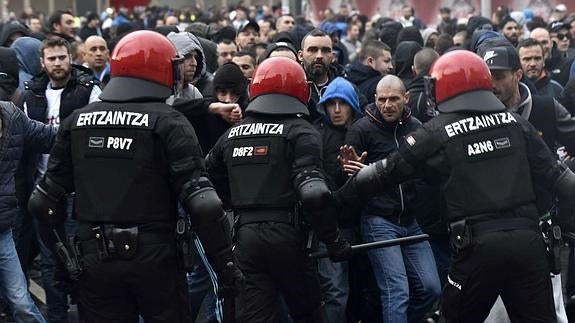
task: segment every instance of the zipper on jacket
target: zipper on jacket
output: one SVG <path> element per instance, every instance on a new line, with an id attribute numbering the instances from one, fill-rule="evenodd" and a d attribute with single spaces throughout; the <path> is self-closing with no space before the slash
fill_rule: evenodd
<path id="1" fill-rule="evenodd" d="M 398 224 L 401 224 L 401 216 L 403 213 L 405 209 L 404 204 L 404 199 L 403 195 L 402 186 L 403 185 L 399 184 L 399 189 L 401 205 L 401 211 L 399 215 L 398 216 Z M 396 125 L 394 131 L 394 138 L 396 145 L 398 152 L 399 150 L 399 142 L 397 138 L 397 132 L 398 126 L 402 124 L 402 123 L 401 119 Z"/>

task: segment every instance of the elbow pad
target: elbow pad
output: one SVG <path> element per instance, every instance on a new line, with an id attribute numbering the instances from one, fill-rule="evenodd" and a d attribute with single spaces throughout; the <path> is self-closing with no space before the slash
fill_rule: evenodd
<path id="1" fill-rule="evenodd" d="M 48 222 L 54 224 L 65 221 L 66 217 L 63 202 L 63 197 L 65 193 L 65 189 L 51 180 L 47 177 L 44 177 L 35 187 L 28 202 L 28 208 L 29 212 L 43 222 Z"/>
<path id="2" fill-rule="evenodd" d="M 319 172 L 315 171 L 304 171 L 297 175 L 295 180 L 295 184 L 299 199 L 300 199 L 305 217 L 310 224 L 313 230 L 321 241 L 327 244 L 331 244 L 338 239 L 339 235 L 335 205 L 332 194 L 323 178 Z"/>
<path id="3" fill-rule="evenodd" d="M 302 203 L 304 210 L 311 212 L 319 211 L 329 204 L 331 197 L 331 193 L 325 181 L 319 172 L 315 171 L 302 171 L 296 178 L 296 190 L 297 190 L 299 199 Z"/>

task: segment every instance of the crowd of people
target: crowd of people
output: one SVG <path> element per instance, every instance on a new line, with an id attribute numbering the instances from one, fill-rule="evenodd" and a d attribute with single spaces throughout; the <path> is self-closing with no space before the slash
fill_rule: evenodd
<path id="1" fill-rule="evenodd" d="M 86 322 L 154 322 L 221 322 L 221 286 L 240 289 L 235 308 L 240 322 L 438 322 L 443 315 L 450 322 L 564 322 L 575 317 L 575 242 L 552 234 L 554 227 L 575 235 L 574 211 L 564 197 L 565 187 L 575 192 L 566 168 L 560 176 L 557 164 L 573 169 L 575 148 L 575 15 L 560 3 L 547 19 L 501 6 L 489 17 L 476 15 L 454 19 L 449 8 L 440 8 L 438 24 L 426 27 L 410 5 L 402 8 L 402 18 L 368 17 L 346 5 L 322 11 L 318 23 L 265 6 L 175 10 L 159 7 L 111 10 L 79 16 L 62 9 L 45 16 L 35 12 L 13 15 L 0 28 L 0 85 L 2 133 L 2 191 L 0 198 L 0 293 L 7 312 L 18 322 L 68 322 L 69 293 L 75 295 Z M 185 268 L 171 268 L 172 248 L 159 251 L 149 248 L 180 226 L 180 219 L 195 229 L 189 241 L 180 239 L 177 246 L 196 258 Z M 55 243 L 69 244 L 67 236 L 77 237 L 84 270 L 70 278 L 70 266 L 60 259 Z M 41 314 L 27 291 L 27 276 L 37 259 L 46 296 L 46 313 Z M 430 240 L 351 254 L 349 245 L 413 236 L 427 233 Z M 99 266 L 115 259 L 131 260 L 131 266 Z M 305 254 L 327 249 L 329 257 L 311 260 Z M 553 266 L 561 256 L 556 249 L 566 249 L 562 260 L 570 266 Z M 503 231 L 529 231 L 531 235 L 504 236 Z M 516 217 L 530 218 L 529 223 L 498 220 Z M 125 248 L 111 252 L 107 239 Z M 159 259 L 146 270 L 150 256 Z M 491 257 L 493 266 L 485 266 L 485 257 Z M 378 185 L 369 183 L 376 177 L 383 179 Z M 146 288 L 133 287 L 146 279 Z M 375 173 L 366 181 L 360 174 Z M 514 123 L 524 130 L 515 133 Z M 460 150 L 466 157 L 454 157 Z"/>

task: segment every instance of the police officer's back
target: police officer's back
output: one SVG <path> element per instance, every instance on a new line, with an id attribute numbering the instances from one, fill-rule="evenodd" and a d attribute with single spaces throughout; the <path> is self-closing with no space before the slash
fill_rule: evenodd
<path id="1" fill-rule="evenodd" d="M 275 312 L 278 294 L 282 295 L 294 320 L 298 322 L 323 322 L 320 305 L 321 297 L 315 265 L 305 254 L 305 238 L 300 217 L 304 217 L 321 240 L 326 243 L 333 259 L 340 260 L 349 251 L 347 242 L 340 239 L 330 193 L 321 173 L 321 139 L 318 132 L 298 114 L 308 114 L 306 103 L 310 94 L 304 71 L 295 61 L 282 57 L 266 59 L 255 72 L 250 89 L 251 100 L 246 110 L 246 119 L 223 134 L 206 158 L 209 174 L 225 174 L 230 188 L 230 199 L 237 218 L 236 231 L 236 252 L 241 269 L 246 276 L 246 287 L 240 295 L 243 322 L 278 322 Z M 303 214 L 295 207 L 300 201 L 302 205 Z"/>
<path id="2" fill-rule="evenodd" d="M 139 31 L 127 35 L 116 45 L 111 62 L 111 80 L 101 96 L 102 101 L 73 112 L 61 125 L 45 178 L 37 185 L 28 206 L 44 223 L 44 227 L 61 223 L 62 219 L 56 210 L 64 192 L 76 191 L 76 219 L 79 223 L 77 241 L 68 245 L 68 253 L 78 252 L 77 260 L 83 264 L 83 270 L 74 270 L 81 316 L 87 322 L 137 322 L 139 315 L 143 316 L 146 322 L 189 322 L 189 311 L 185 273 L 176 245 L 177 200 L 182 203 L 206 248 L 206 252 L 224 284 L 234 281 L 235 273 L 230 245 L 230 230 L 219 200 L 206 176 L 201 151 L 193 129 L 184 116 L 164 103 L 180 82 L 182 59 L 176 59 L 176 49 L 163 35 L 149 31 Z M 55 240 L 49 227 L 47 236 L 48 240 Z"/>
<path id="3" fill-rule="evenodd" d="M 547 263 L 544 243 L 538 225 L 538 217 L 533 186 L 540 185 L 556 190 L 561 199 L 570 203 L 567 207 L 572 208 L 575 176 L 562 165 L 557 165 L 553 156 L 534 128 L 517 114 L 505 111 L 505 107 L 492 92 L 491 76 L 487 66 L 477 55 L 466 51 L 454 51 L 440 57 L 431 68 L 430 90 L 438 104 L 439 115 L 405 138 L 406 148 L 361 170 L 336 194 L 341 201 L 355 200 L 360 195 L 367 196 L 401 182 L 417 174 L 422 174 L 429 178 L 440 178 L 446 201 L 448 219 L 450 223 L 452 250 L 454 256 L 442 300 L 443 312 L 449 322 L 483 322 L 497 297 L 501 295 L 512 322 L 554 322 L 555 318 L 549 267 Z"/>

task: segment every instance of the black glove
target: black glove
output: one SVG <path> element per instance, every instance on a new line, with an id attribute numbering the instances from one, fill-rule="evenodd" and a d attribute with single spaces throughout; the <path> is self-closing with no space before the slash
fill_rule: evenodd
<path id="1" fill-rule="evenodd" d="M 245 277 L 235 263 L 230 261 L 225 265 L 224 269 L 217 274 L 218 280 L 218 295 L 220 299 L 226 299 L 233 298 L 239 294 L 240 290 L 244 287 L 245 281 Z"/>
<path id="2" fill-rule="evenodd" d="M 353 254 L 351 246 L 349 242 L 340 237 L 332 243 L 326 245 L 328 252 L 329 257 L 332 262 L 340 262 L 350 260 Z"/>

